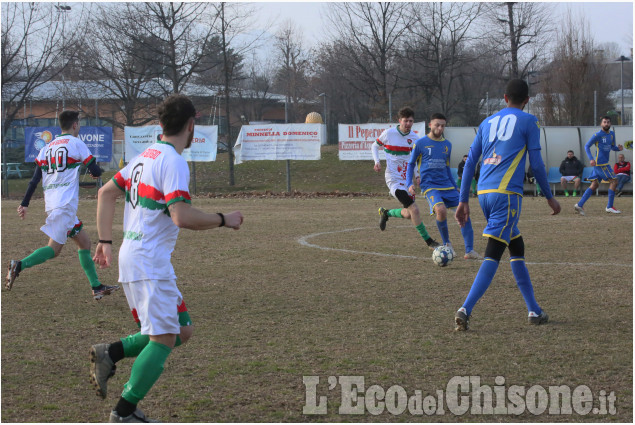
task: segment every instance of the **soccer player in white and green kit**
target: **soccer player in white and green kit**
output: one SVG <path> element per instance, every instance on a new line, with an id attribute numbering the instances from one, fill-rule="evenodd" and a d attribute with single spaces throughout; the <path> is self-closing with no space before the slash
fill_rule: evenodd
<path id="1" fill-rule="evenodd" d="M 440 244 L 430 237 L 422 221 L 418 207 L 415 202 L 415 196 L 408 193 L 406 183 L 406 172 L 413 142 L 420 136 L 411 129 L 414 123 L 414 111 L 408 107 L 402 107 L 398 113 L 399 126 L 383 131 L 371 148 L 374 161 L 374 170 L 379 173 L 381 169 L 379 154 L 379 149 L 383 149 L 386 157 L 386 164 L 385 179 L 391 195 L 402 204 L 404 208 L 392 209 L 379 208 L 380 221 L 379 225 L 381 230 L 385 230 L 387 221 L 391 217 L 410 219 L 420 235 L 430 249 L 437 248 Z"/>
<path id="2" fill-rule="evenodd" d="M 132 313 L 141 331 L 111 344 L 96 344 L 90 350 L 91 370 L 90 377 L 99 395 L 105 398 L 107 393 L 107 380 L 115 373 L 115 363 L 126 357 L 137 357 L 132 366 L 131 375 L 116 406 L 110 415 L 110 422 L 146 422 L 150 421 L 137 406 L 162 373 L 165 361 L 174 347 L 185 343 L 192 335 L 193 327 L 182 296 L 176 285 L 176 276 L 170 261 L 180 229 L 202 230 L 220 227 L 240 228 L 244 217 L 237 211 L 223 215 L 206 213 L 192 207 L 189 192 L 189 168 L 181 153 L 190 146 L 193 139 L 196 111 L 191 101 L 184 95 L 170 95 L 158 108 L 159 121 L 163 130 L 162 140 L 152 145 L 120 171 L 100 190 L 97 209 L 97 223 L 100 240 L 93 260 L 102 267 L 108 267 L 112 261 L 112 230 L 116 199 L 120 194 L 125 194 L 123 242 L 119 254 L 119 280 L 122 284 Z"/>
<path id="3" fill-rule="evenodd" d="M 91 243 L 90 238 L 83 228 L 83 223 L 76 217 L 79 198 L 79 169 L 82 164 L 86 165 L 89 171 L 95 179 L 103 173 L 85 143 L 78 138 L 80 127 L 79 111 L 64 110 L 58 117 L 62 133 L 41 149 L 35 161 L 37 165 L 36 170 L 29 184 L 23 200 L 18 208 L 18 215 L 22 220 L 26 217 L 31 198 L 40 181 L 42 182 L 47 217 L 45 225 L 40 228 L 49 238 L 48 245 L 37 249 L 22 260 L 10 260 L 5 287 L 11 291 L 16 279 L 22 271 L 41 264 L 58 256 L 69 238 L 77 245 L 80 264 L 91 285 L 93 298 L 97 300 L 120 287 L 104 285 L 99 281 L 90 253 Z"/>

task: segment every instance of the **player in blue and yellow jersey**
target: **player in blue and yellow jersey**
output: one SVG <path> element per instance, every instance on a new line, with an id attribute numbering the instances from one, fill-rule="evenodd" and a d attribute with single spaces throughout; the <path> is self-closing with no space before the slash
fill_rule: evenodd
<path id="1" fill-rule="evenodd" d="M 413 180 L 415 167 L 419 167 L 420 173 L 420 189 L 428 201 L 431 215 L 436 214 L 436 222 L 444 244 L 454 251 L 450 242 L 447 221 L 447 208 L 453 208 L 459 205 L 459 194 L 449 166 L 452 147 L 451 143 L 444 138 L 443 134 L 447 120 L 443 114 L 436 113 L 431 116 L 429 133 L 415 142 L 406 171 L 406 184 L 411 195 L 415 196 L 415 188 Z M 465 244 L 465 259 L 483 259 L 473 248 L 473 231 L 469 217 L 465 225 L 461 230 Z"/>
<path id="2" fill-rule="evenodd" d="M 526 303 L 529 313 L 529 323 L 538 325 L 548 321 L 548 317 L 535 300 L 533 288 L 524 258 L 524 241 L 517 226 L 521 212 L 525 163 L 527 153 L 536 180 L 541 188 L 554 215 L 560 212 L 560 206 L 553 196 L 548 185 L 545 167 L 540 154 L 540 131 L 536 117 L 522 111 L 529 100 L 527 84 L 523 80 L 514 79 L 507 84 L 504 97 L 508 107 L 482 121 L 471 148 L 464 169 L 459 204 L 455 216 L 458 223 L 463 227 L 469 219 L 469 195 L 471 179 L 474 173 L 474 166 L 482 155 L 483 159 L 478 186 L 479 201 L 487 223 L 482 235 L 488 238 L 485 257 L 464 303 L 455 315 L 456 331 L 467 331 L 472 309 L 488 288 L 496 272 L 505 249 L 509 248 L 512 272 Z"/>
<path id="3" fill-rule="evenodd" d="M 606 116 L 601 118 L 601 130 L 594 134 L 586 144 L 585 149 L 587 155 L 590 161 L 590 166 L 595 167 L 588 179 L 592 182 L 590 187 L 586 190 L 581 199 L 574 207 L 575 211 L 584 216 L 585 212 L 583 208 L 584 204 L 598 187 L 601 180 L 609 181 L 608 199 L 608 203 L 605 210 L 607 213 L 620 214 L 621 212 L 613 207 L 615 192 L 618 182 L 609 163 L 609 156 L 611 151 L 620 151 L 624 149 L 622 145 L 616 145 L 615 138 L 615 134 L 611 129 L 611 121 L 610 117 Z M 590 147 L 596 145 L 596 156 L 592 155 Z"/>

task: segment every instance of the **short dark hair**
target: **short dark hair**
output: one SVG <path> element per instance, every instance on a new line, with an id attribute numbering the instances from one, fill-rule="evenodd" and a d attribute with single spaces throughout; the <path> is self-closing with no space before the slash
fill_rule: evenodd
<path id="1" fill-rule="evenodd" d="M 71 129 L 74 123 L 79 121 L 79 111 L 63 110 L 59 116 L 59 120 L 60 126 L 62 130 L 67 130 Z"/>
<path id="2" fill-rule="evenodd" d="M 438 119 L 442 120 L 447 121 L 447 118 L 441 113 L 435 113 L 431 115 L 430 121 L 437 119 Z"/>
<path id="3" fill-rule="evenodd" d="M 570 153 L 574 153 L 574 151 L 572 150 L 568 150 L 567 153 L 572 152 Z"/>
<path id="4" fill-rule="evenodd" d="M 529 89 L 527 84 L 524 80 L 520 79 L 511 79 L 507 84 L 505 89 L 505 93 L 508 97 L 512 104 L 521 104 L 524 100 L 528 98 L 529 94 Z"/>
<path id="5" fill-rule="evenodd" d="M 158 117 L 163 129 L 163 134 L 167 136 L 171 136 L 179 134 L 187 124 L 190 118 L 195 118 L 196 114 L 196 110 L 192 102 L 187 96 L 180 94 L 172 94 L 165 99 L 159 106 L 157 110 Z"/>
<path id="6" fill-rule="evenodd" d="M 600 122 L 605 119 L 611 121 L 612 121 L 610 116 L 602 116 L 600 120 Z"/>
<path id="7" fill-rule="evenodd" d="M 414 118 L 414 110 L 411 108 L 407 106 L 403 107 L 398 111 L 398 119 L 405 118 L 410 118 L 410 117 Z"/>

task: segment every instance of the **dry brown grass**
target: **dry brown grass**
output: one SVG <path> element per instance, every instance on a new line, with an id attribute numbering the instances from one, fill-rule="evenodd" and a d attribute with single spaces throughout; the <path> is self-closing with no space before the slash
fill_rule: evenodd
<path id="1" fill-rule="evenodd" d="M 458 334 L 452 331 L 453 315 L 464 299 L 480 264 L 457 259 L 446 269 L 435 267 L 415 230 L 404 220 L 391 219 L 384 233 L 377 228 L 377 207 L 397 205 L 389 197 L 369 198 L 281 199 L 196 199 L 193 204 L 209 211 L 241 210 L 245 216 L 244 228 L 237 232 L 226 229 L 203 232 L 182 231 L 172 260 L 196 329 L 193 340 L 170 355 L 163 375 L 140 406 L 151 417 L 173 422 L 386 421 L 555 421 L 632 422 L 633 355 L 632 310 L 632 199 L 618 198 L 616 204 L 625 214 L 610 217 L 603 210 L 606 198 L 593 197 L 587 204 L 588 217 L 573 215 L 573 200 L 561 198 L 563 214 L 551 218 L 544 198 L 525 198 L 520 226 L 526 243 L 526 255 L 538 302 L 550 313 L 550 324 L 530 328 L 526 323 L 526 309 L 507 262 L 503 260 L 491 287 L 474 309 L 470 332 Z M 11 292 L 2 291 L 2 420 L 6 422 L 104 422 L 130 373 L 131 358 L 120 362 L 106 401 L 96 398 L 88 382 L 88 349 L 92 343 L 111 342 L 136 330 L 122 291 L 95 303 L 91 296 L 72 243 L 58 258 L 22 273 Z M 587 415 L 455 416 L 446 411 L 444 416 L 381 415 L 339 416 L 340 389 L 329 391 L 325 380 L 330 376 L 362 375 L 369 385 L 402 385 L 410 395 L 417 389 L 428 395 L 445 388 L 451 376 L 479 375 L 484 384 L 494 385 L 495 376 L 505 376 L 506 385 L 588 385 L 595 393 L 615 391 L 617 415 Z M 2 202 L 2 264 L 23 257 L 46 242 L 39 228 L 44 221 L 43 200 L 34 200 L 25 223 L 14 214 L 18 201 Z M 305 397 L 302 375 L 320 375 L 319 395 L 329 395 L 328 416 L 303 416 Z M 79 213 L 95 241 L 95 200 L 82 200 Z M 479 235 L 484 223 L 476 202 L 472 201 L 477 250 L 483 253 L 485 241 Z M 331 231 L 308 239 L 311 244 L 356 252 L 309 248 L 298 243 L 300 237 Z M 103 283 L 116 283 L 117 267 L 99 272 Z M 449 226 L 455 248 L 463 248 L 457 225 Z M 424 219 L 433 237 L 439 233 L 430 218 Z M 416 258 L 382 257 L 371 253 L 390 254 Z M 115 222 L 122 223 L 120 207 Z"/>

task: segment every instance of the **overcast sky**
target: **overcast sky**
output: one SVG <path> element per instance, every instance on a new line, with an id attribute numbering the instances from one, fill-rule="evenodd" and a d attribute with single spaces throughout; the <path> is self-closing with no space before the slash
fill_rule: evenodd
<path id="1" fill-rule="evenodd" d="M 617 42 L 624 55 L 630 56 L 633 40 L 633 4 L 629 2 L 608 2 L 604 3 L 596 2 L 553 2 L 556 6 L 557 13 L 561 16 L 553 17 L 559 22 L 570 7 L 575 16 L 583 16 L 590 25 L 592 35 L 597 43 L 612 42 Z M 268 29 L 274 32 L 278 23 L 290 19 L 303 29 L 306 45 L 311 47 L 323 38 L 324 32 L 323 27 L 327 22 L 323 17 L 327 4 L 322 2 L 255 2 L 255 6 L 258 10 L 257 26 L 264 30 Z"/>

